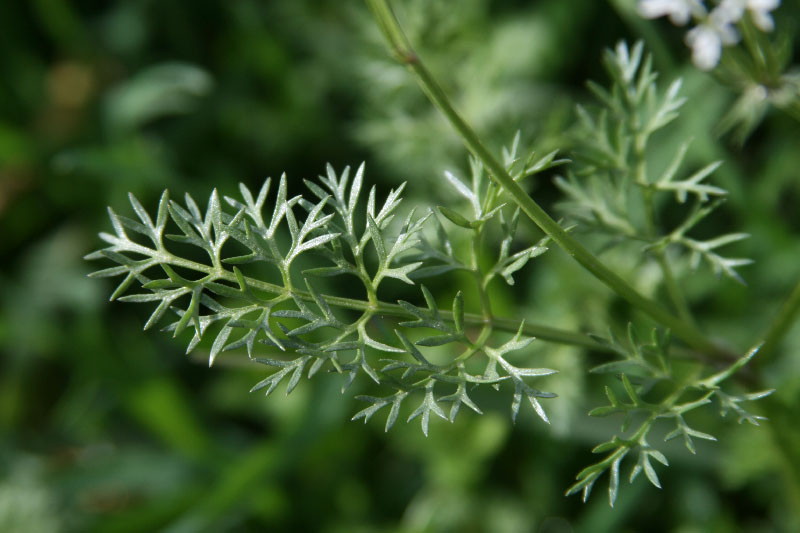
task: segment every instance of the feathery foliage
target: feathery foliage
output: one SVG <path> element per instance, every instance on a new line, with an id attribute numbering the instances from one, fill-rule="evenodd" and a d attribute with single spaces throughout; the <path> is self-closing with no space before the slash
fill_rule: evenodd
<path id="1" fill-rule="evenodd" d="M 679 96 L 681 80 L 672 81 L 664 93 L 660 92 L 656 83 L 657 75 L 652 69 L 652 58 L 644 54 L 643 42 L 638 42 L 630 51 L 625 43 L 619 43 L 614 52 L 606 51 L 603 63 L 612 80 L 612 86 L 609 90 L 591 81 L 589 87 L 601 104 L 596 113 L 578 106 L 579 123 L 576 129 L 576 154 L 577 170 L 555 181 L 567 198 L 562 207 L 566 214 L 581 222 L 581 226 L 606 236 L 610 243 L 641 242 L 652 256 L 665 261 L 669 247 L 689 251 L 691 267 L 696 268 L 702 258 L 714 271 L 744 284 L 736 268 L 750 264 L 750 259 L 722 257 L 715 249 L 748 237 L 747 233 L 732 233 L 701 241 L 686 235 L 721 203 L 728 191 L 705 182 L 722 162 L 713 162 L 683 178 L 678 177 L 689 143 L 683 143 L 665 168 L 659 172 L 653 171 L 648 163 L 651 150 L 650 143 L 652 136 L 676 119 L 686 99 Z M 678 207 L 667 203 L 672 196 L 679 205 L 692 198 L 692 204 L 683 221 L 670 230 L 659 220 L 659 212 Z"/>
<path id="2" fill-rule="evenodd" d="M 703 181 L 719 166 L 719 162 L 711 163 L 682 179 L 677 177 L 689 144 L 684 143 L 664 170 L 656 176 L 648 167 L 649 143 L 653 135 L 676 119 L 685 99 L 679 96 L 680 80 L 673 81 L 663 93 L 658 90 L 650 56 L 645 56 L 642 41 L 630 49 L 621 41 L 614 51 L 605 51 L 604 64 L 612 82 L 610 90 L 590 81 L 588 86 L 600 102 L 600 109 L 594 113 L 578 106 L 579 123 L 576 129 L 576 171 L 555 180 L 568 199 L 561 205 L 567 215 L 579 220 L 579 227 L 605 236 L 611 245 L 633 242 L 657 264 L 673 307 L 685 320 L 694 321 L 691 312 L 675 276 L 675 256 L 666 252 L 670 246 L 690 251 L 690 266 L 696 269 L 701 258 L 715 271 L 744 284 L 735 268 L 752 263 L 749 259 L 726 258 L 716 254 L 715 249 L 748 237 L 745 233 L 731 233 L 701 242 L 686 235 L 718 206 L 727 191 Z M 667 466 L 667 457 L 648 443 L 647 436 L 657 420 L 666 418 L 674 421 L 676 428 L 665 436 L 667 440 L 681 436 L 689 452 L 696 453 L 692 438 L 716 440 L 713 436 L 689 427 L 684 418 L 685 413 L 709 403 L 716 397 L 725 413 L 733 409 L 742 419 L 758 425 L 758 417 L 743 410 L 739 402 L 767 397 L 773 390 L 733 396 L 721 391 L 718 384 L 729 377 L 756 354 L 758 346 L 712 377 L 701 378 L 703 365 L 678 370 L 672 354 L 670 332 L 653 329 L 651 343 L 640 342 L 632 324 L 628 324 L 627 342 L 621 342 L 611 330 L 607 339 L 596 337 L 618 359 L 593 367 L 589 372 L 614 375 L 621 381 L 628 401 L 619 400 L 611 385 L 604 386 L 609 405 L 593 409 L 588 415 L 598 417 L 624 413 L 620 437 L 616 435 L 595 447 L 593 453 L 609 453 L 604 459 L 583 469 L 566 495 L 582 492 L 585 501 L 596 481 L 604 472 L 609 471 L 609 502 L 612 507 L 617 497 L 621 462 L 630 451 L 638 452 L 638 458 L 629 477 L 631 482 L 643 471 L 653 486 L 662 487 L 651 459 Z M 668 203 L 673 196 L 676 203 L 683 204 L 692 196 L 693 205 L 682 222 L 673 229 L 664 229 L 658 213 L 663 210 L 676 208 Z"/>
<path id="3" fill-rule="evenodd" d="M 404 186 L 390 192 L 381 204 L 373 186 L 366 196 L 366 209 L 362 211 L 364 164 L 351 176 L 349 166 L 338 176 L 331 166 L 318 182 L 305 180 L 312 199 L 287 195 L 287 178 L 282 175 L 274 198 L 270 198 L 271 179 L 266 181 L 256 196 L 242 184 L 239 198 L 223 198 L 233 210 L 227 213 L 217 191 L 211 194 L 205 214 L 187 194 L 184 207 L 163 195 L 154 221 L 132 194 L 130 200 L 138 221 L 109 211 L 115 234 L 100 234 L 110 246 L 86 257 L 90 259 L 108 258 L 119 265 L 93 273 L 95 277 L 125 276 L 110 299 L 157 304 L 144 329 L 166 320 L 165 330 L 177 335 L 189 328 L 193 333 L 186 353 L 196 348 L 208 331 L 212 331 L 209 366 L 222 352 L 244 346 L 251 360 L 277 369 L 251 389 L 270 394 L 285 380 L 288 395 L 303 377 L 325 370 L 344 374 L 343 391 L 361 374 L 393 392 L 386 397 L 360 396 L 370 405 L 352 418 L 368 420 L 381 408 L 392 405 L 386 423 L 387 430 L 395 423 L 402 403 L 415 391 L 423 400 L 407 419 L 421 418 L 423 432 L 427 435 L 431 413 L 453 422 L 462 405 L 481 412 L 467 393 L 475 384 L 513 387 L 511 410 L 515 419 L 524 398 L 544 421 L 549 420 L 538 399 L 556 396 L 531 387 L 530 379 L 555 373 L 551 369 L 517 367 L 508 354 L 525 349 L 534 339 L 523 335 L 523 323 L 512 337 L 503 343 L 492 324 L 487 286 L 498 276 L 513 285 L 513 274 L 546 249 L 546 240 L 516 252 L 511 251 L 519 213 L 500 203 L 497 189 L 488 182 L 480 164 L 474 163 L 471 189 L 449 172 L 444 177 L 470 202 L 474 217 L 467 218 L 442 206 L 441 215 L 472 234 L 473 246 L 464 259 L 454 252 L 443 223 L 433 211 L 419 217 L 412 208 L 400 225 L 393 225 Z M 425 304 L 422 308 L 404 300 L 392 305 L 379 300 L 381 284 L 390 277 L 414 286 L 416 279 L 444 273 L 458 269 L 473 275 L 482 298 L 482 318 L 465 316 L 463 296 L 458 293 L 444 316 L 430 290 L 419 285 Z M 360 300 L 322 295 L 314 287 L 314 278 L 348 275 L 358 279 L 367 298 Z M 494 265 L 484 272 L 477 263 L 480 243 L 490 225 L 504 234 Z M 280 283 L 269 283 L 245 275 L 240 268 L 252 263 L 264 263 L 276 270 Z M 188 259 L 171 250 L 169 241 L 193 246 L 203 251 L 204 261 Z M 256 355 L 256 342 L 286 353 L 286 358 L 267 358 Z M 384 314 L 393 316 L 394 335 L 379 334 L 386 327 L 374 327 Z M 320 265 L 300 270 L 296 265 L 301 256 L 313 254 Z M 236 242 L 248 252 L 228 258 L 223 250 L 228 242 Z M 436 224 L 436 243 L 422 235 L 422 229 L 429 220 Z M 422 351 L 434 348 L 442 362 L 433 363 Z M 145 292 L 122 295 L 136 282 Z M 181 233 L 164 234 L 170 221 Z M 449 416 L 438 405 L 442 402 L 451 404 Z M 552 158 L 538 165 L 546 169 Z"/>
<path id="4" fill-rule="evenodd" d="M 616 502 L 622 460 L 631 452 L 638 455 L 630 475 L 631 482 L 642 472 L 655 487 L 661 486 L 653 461 L 668 466 L 667 457 L 646 440 L 657 420 L 668 419 L 676 425 L 666 439 L 681 437 L 692 454 L 695 439 L 715 440 L 713 436 L 688 426 L 684 416 L 716 398 L 722 409 L 756 425 L 761 418 L 739 404 L 766 396 L 772 391 L 744 394 L 724 393 L 719 386 L 755 355 L 757 347 L 714 374 L 703 361 L 679 362 L 668 329 L 655 328 L 650 343 L 642 343 L 631 324 L 625 342 L 618 339 L 611 324 L 609 338 L 587 337 L 493 316 L 491 284 L 499 280 L 511 286 L 529 261 L 545 252 L 552 238 L 563 246 L 565 229 L 516 250 L 522 209 L 517 194 L 496 179 L 495 162 L 477 156 L 470 161 L 470 180 L 445 171 L 442 179 L 461 199 L 459 204 L 399 216 L 404 183 L 380 202 L 374 186 L 366 193 L 364 166 L 337 174 L 331 166 L 317 181 L 305 180 L 307 194 L 291 196 L 285 174 L 272 196 L 269 178 L 256 194 L 240 184 L 238 199 L 212 193 L 204 214 L 188 194 L 182 206 L 163 194 L 154 220 L 132 194 L 129 200 L 138 220 L 109 212 L 115 233 L 100 234 L 109 246 L 86 257 L 117 263 L 95 273 L 94 277 L 124 277 L 110 299 L 157 305 L 144 329 L 160 324 L 175 336 L 190 329 L 189 352 L 210 336 L 209 366 L 224 352 L 244 346 L 250 359 L 274 370 L 251 389 L 269 395 L 283 383 L 289 395 L 303 379 L 323 371 L 342 375 L 343 393 L 359 375 L 374 383 L 377 394 L 356 397 L 368 405 L 351 418 L 368 422 L 379 412 L 387 414 L 383 427 L 388 431 L 406 409 L 408 422 L 418 418 L 426 436 L 433 416 L 454 422 L 463 405 L 480 415 L 481 409 L 469 394 L 485 385 L 510 391 L 512 421 L 516 419 L 523 403 L 529 403 L 540 419 L 550 422 L 541 401 L 557 395 L 538 389 L 538 380 L 558 370 L 527 365 L 526 352 L 536 330 L 553 340 L 592 347 L 617 357 L 589 371 L 613 377 L 604 390 L 609 404 L 592 410 L 590 416 L 624 415 L 620 433 L 592 450 L 609 455 L 581 471 L 567 494 L 582 492 L 585 501 L 599 476 L 609 471 L 609 503 Z M 613 242 L 637 243 L 659 265 L 672 304 L 682 321 L 693 319 L 674 277 L 670 246 L 690 251 L 692 266 L 704 259 L 715 271 L 742 282 L 735 268 L 750 262 L 722 257 L 714 250 L 747 236 L 738 232 L 703 241 L 686 235 L 719 204 L 726 191 L 705 181 L 720 163 L 712 163 L 684 178 L 677 178 L 687 146 L 683 145 L 658 177 L 648 170 L 648 140 L 675 119 L 682 104 L 679 80 L 661 94 L 641 42 L 629 50 L 624 43 L 605 55 L 605 64 L 612 79 L 611 90 L 589 84 L 602 106 L 598 113 L 578 108 L 576 170 L 555 181 L 567 198 L 563 208 L 581 227 L 605 234 Z M 514 184 L 524 183 L 528 177 L 568 162 L 555 154 L 519 156 L 519 134 L 503 152 L 502 169 Z M 421 281 L 459 271 L 472 281 L 441 309 L 437 297 Z M 317 288 L 321 278 L 345 276 L 361 287 L 361 299 L 324 294 Z M 658 212 L 671 198 L 681 204 L 692 198 L 694 206 L 675 229 L 662 229 Z M 414 287 L 408 301 L 385 302 L 384 282 L 392 279 Z M 244 272 L 253 265 L 272 269 L 272 282 Z M 464 291 L 477 293 L 478 307 L 473 314 L 465 310 Z M 255 344 L 268 345 L 269 357 L 260 356 Z M 618 399 L 619 382 L 627 399 Z M 125 293 L 136 284 L 143 292 Z"/>
<path id="5" fill-rule="evenodd" d="M 567 496 L 581 491 L 585 502 L 597 480 L 605 471 L 609 472 L 609 502 L 612 507 L 616 500 L 619 488 L 620 464 L 629 452 L 639 453 L 629 476 L 631 484 L 643 470 L 647 479 L 657 488 L 662 488 L 657 473 L 650 460 L 654 459 L 666 467 L 669 463 L 665 455 L 648 443 L 647 436 L 659 419 L 671 420 L 676 427 L 665 436 L 665 441 L 681 437 L 691 454 L 696 454 L 693 438 L 715 441 L 716 437 L 688 426 L 684 416 L 689 412 L 710 403 L 715 397 L 720 405 L 720 413 L 723 417 L 731 410 L 737 414 L 739 423 L 745 420 L 755 425 L 763 418 L 747 411 L 738 404 L 744 401 L 755 400 L 768 396 L 773 390 L 737 395 L 729 395 L 721 390 L 719 384 L 730 377 L 757 353 L 758 346 L 723 370 L 706 377 L 699 376 L 702 369 L 699 365 L 677 372 L 669 356 L 670 335 L 660 335 L 654 330 L 650 344 L 643 344 L 638 338 L 632 325 L 629 325 L 627 342 L 621 342 L 612 335 L 610 339 L 602 339 L 621 359 L 594 367 L 589 372 L 613 374 L 619 377 L 627 400 L 619 399 L 613 388 L 606 385 L 604 391 L 609 403 L 591 410 L 588 416 L 603 417 L 619 414 L 624 416 L 620 429 L 622 437 L 616 435 L 591 449 L 593 453 L 609 453 L 604 459 L 585 468 L 576 475 L 577 481 L 566 491 Z"/>

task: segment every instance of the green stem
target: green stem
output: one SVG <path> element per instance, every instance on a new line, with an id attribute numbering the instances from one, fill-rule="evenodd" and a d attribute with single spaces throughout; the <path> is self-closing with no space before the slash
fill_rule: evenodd
<path id="1" fill-rule="evenodd" d="M 376 305 L 378 301 L 376 287 L 373 279 L 372 281 L 369 276 L 365 274 L 367 272 L 363 258 L 363 253 L 355 254 L 358 276 L 365 288 L 370 305 Z"/>
<path id="2" fill-rule="evenodd" d="M 654 190 L 647 178 L 645 146 L 647 138 L 639 134 L 637 138 L 635 153 L 636 160 L 635 169 L 635 182 L 639 185 L 645 209 L 648 238 L 655 239 L 657 232 L 656 210 L 654 200 Z M 664 247 L 657 247 L 652 252 L 661 269 L 666 290 L 674 308 L 681 320 L 693 326 L 695 322 L 686 299 L 675 278 Z"/>
<path id="3" fill-rule="evenodd" d="M 458 363 L 462 363 L 483 349 L 492 332 L 492 326 L 485 326 L 481 331 L 478 337 L 474 343 L 470 343 L 469 347 L 464 352 L 454 359 L 448 371 L 456 367 Z"/>
<path id="4" fill-rule="evenodd" d="M 800 282 L 797 283 L 789 297 L 785 302 L 773 320 L 767 332 L 764 336 L 764 342 L 759 351 L 757 360 L 761 365 L 772 354 L 797 318 L 800 308 Z"/>
<path id="5" fill-rule="evenodd" d="M 681 319 L 688 323 L 694 324 L 694 318 L 692 315 L 687 301 L 677 282 L 667 258 L 665 250 L 659 249 L 654 251 L 655 257 L 661 268 L 663 274 L 665 287 L 674 307 Z"/>
<path id="6" fill-rule="evenodd" d="M 484 277 L 479 264 L 480 245 L 482 234 L 482 227 L 473 231 L 471 251 L 472 273 L 479 293 L 482 313 L 486 323 L 491 323 L 493 317 L 490 298 L 483 279 Z"/>
<path id="7" fill-rule="evenodd" d="M 596 341 L 589 336 L 584 334 L 526 322 L 522 330 L 525 335 L 546 341 L 577 346 L 604 353 L 610 351 L 607 346 Z M 329 305 L 356 311 L 372 310 L 374 315 L 409 318 L 409 314 L 401 305 L 378 301 L 371 303 L 366 301 L 329 295 L 321 295 Z M 185 268 L 202 273 L 215 275 L 219 279 L 238 285 L 236 274 L 226 270 L 218 270 L 213 267 L 175 256 L 163 250 L 158 257 L 158 262 Z M 244 276 L 247 285 L 260 291 L 274 295 L 285 295 L 287 290 L 278 285 Z M 490 326 L 502 331 L 514 333 L 519 329 L 520 321 L 511 319 L 492 317 Z M 464 322 L 471 325 L 486 325 L 486 318 L 483 314 L 465 313 Z M 292 293 L 310 303 L 315 300 L 309 291 L 295 289 Z M 452 311 L 440 310 L 440 314 L 445 320 L 453 321 Z"/>
<path id="8" fill-rule="evenodd" d="M 461 137 L 467 147 L 485 166 L 496 183 L 506 191 L 525 214 L 563 249 L 593 275 L 623 298 L 649 315 L 655 320 L 671 330 L 673 334 L 695 349 L 713 354 L 720 353 L 720 349 L 708 340 L 695 326 L 680 319 L 656 302 L 642 295 L 618 275 L 607 267 L 568 233 L 533 200 L 508 173 L 504 167 L 485 147 L 472 129 L 456 111 L 444 91 L 413 50 L 399 25 L 386 0 L 366 0 L 396 57 L 414 73 L 422 89 L 435 106 L 442 112 Z"/>

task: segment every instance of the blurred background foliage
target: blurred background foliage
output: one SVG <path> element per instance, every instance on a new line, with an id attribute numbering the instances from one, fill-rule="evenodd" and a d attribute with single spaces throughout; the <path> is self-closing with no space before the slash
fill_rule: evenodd
<path id="1" fill-rule="evenodd" d="M 105 301 L 112 286 L 85 278 L 93 267 L 80 258 L 99 244 L 96 232 L 107 228 L 105 205 L 124 207 L 129 190 L 151 209 L 163 188 L 204 199 L 213 187 L 230 194 L 240 180 L 252 187 L 284 171 L 295 181 L 319 174 L 327 161 L 339 168 L 366 160 L 369 179 L 385 190 L 407 180 L 408 205 L 446 204 L 456 199 L 433 179 L 446 168 L 466 170 L 465 150 L 405 72 L 391 60 L 365 7 L 357 2 L 248 0 L 183 2 L 146 0 L 34 0 L 5 3 L 0 21 L 0 237 L 0 532 L 102 531 L 508 531 L 797 531 L 800 526 L 800 328 L 795 327 L 772 357 L 757 359 L 743 379 L 779 391 L 760 408 L 771 420 L 758 428 L 702 421 L 721 442 L 700 444 L 697 457 L 668 445 L 672 467 L 661 472 L 663 491 L 640 482 L 623 490 L 613 511 L 602 496 L 585 504 L 562 495 L 573 476 L 589 459 L 591 445 L 606 439 L 615 421 L 589 420 L 585 413 L 600 402 L 599 387 L 584 372 L 594 354 L 537 341 L 530 358 L 561 371 L 550 387 L 561 396 L 547 405 L 553 425 L 547 428 L 529 412 L 512 428 L 504 399 L 480 398 L 488 414 L 462 417 L 452 426 L 438 420 L 426 440 L 414 424 L 400 424 L 386 436 L 379 421 L 365 426 L 345 421 L 361 407 L 333 375 L 305 382 L 289 397 L 264 398 L 246 393 L 264 374 L 241 354 L 224 354 L 219 367 L 209 371 L 202 356 L 183 357 L 183 342 L 140 331 L 149 310 Z M 736 85 L 692 68 L 680 33 L 666 22 L 638 19 L 631 1 L 494 0 L 406 0 L 396 6 L 412 40 L 477 130 L 497 149 L 521 130 L 524 147 L 569 150 L 574 102 L 590 101 L 583 82 L 590 78 L 603 82 L 601 50 L 621 39 L 644 39 L 664 80 L 682 76 L 688 102 L 681 118 L 662 139 L 665 159 L 682 140 L 693 136 L 687 165 L 726 160 L 714 179 L 731 192 L 727 204 L 714 215 L 711 231 L 746 231 L 754 235 L 737 249 L 757 262 L 743 272 L 747 287 L 717 279 L 702 269 L 690 277 L 686 288 L 703 328 L 743 352 L 768 323 L 800 275 L 800 130 L 797 120 L 779 110 L 765 109 L 744 135 L 725 134 L 740 95 Z M 539 259 L 527 281 L 495 293 L 498 316 L 522 312 L 538 322 L 602 333 L 607 316 L 620 313 L 618 300 L 556 250 Z M 800 18 L 800 2 L 785 0 L 774 16 L 789 57 L 800 57 L 790 39 Z M 547 177 L 534 184 L 540 202 L 552 207 L 559 195 Z M 630 269 L 631 258 L 608 258 Z"/>

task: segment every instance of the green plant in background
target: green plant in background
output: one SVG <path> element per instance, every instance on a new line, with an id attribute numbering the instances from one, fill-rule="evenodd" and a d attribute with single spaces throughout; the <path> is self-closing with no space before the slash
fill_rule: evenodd
<path id="1" fill-rule="evenodd" d="M 591 85 L 603 108 L 595 113 L 580 108 L 575 150 L 576 168 L 556 182 L 566 196 L 565 211 L 583 229 L 602 234 L 609 243 L 645 257 L 638 269 L 656 264 L 672 310 L 630 284 L 549 215 L 522 189 L 530 177 L 566 162 L 551 152 L 544 156 L 519 156 L 519 136 L 498 161 L 457 113 L 433 77 L 412 50 L 385 2 L 369 2 L 396 56 L 416 74 L 425 92 L 448 118 L 473 154 L 470 185 L 448 171 L 443 178 L 463 199 L 463 205 L 441 206 L 420 216 L 413 209 L 396 224 L 404 184 L 379 201 L 375 186 L 366 191 L 364 166 L 337 174 L 331 166 L 318 182 L 306 180 L 308 194 L 291 196 L 285 175 L 271 197 L 271 179 L 255 195 L 242 184 L 239 199 L 212 194 L 204 214 L 188 194 L 183 206 L 163 194 L 155 217 L 151 217 L 134 196 L 129 197 L 138 220 L 110 212 L 114 234 L 100 234 L 110 246 L 86 257 L 111 260 L 119 265 L 95 272 L 96 277 L 125 276 L 111 299 L 158 304 L 144 329 L 168 318 L 166 329 L 176 336 L 189 328 L 193 333 L 188 352 L 204 341 L 210 344 L 209 365 L 224 351 L 245 346 L 251 360 L 277 369 L 252 388 L 271 394 L 285 379 L 287 395 L 305 374 L 310 378 L 322 370 L 344 374 L 344 390 L 361 374 L 373 381 L 379 393 L 358 398 L 370 404 L 352 417 L 367 421 L 379 411 L 387 412 L 385 430 L 391 429 L 408 402 L 409 421 L 419 417 L 426 436 L 432 414 L 453 421 L 463 405 L 482 413 L 470 395 L 477 387 L 510 388 L 513 420 L 526 400 L 544 422 L 549 420 L 539 400 L 556 396 L 533 387 L 537 380 L 558 370 L 528 366 L 524 352 L 534 338 L 579 346 L 617 357 L 590 370 L 612 376 L 604 388 L 609 404 L 590 411 L 591 416 L 625 415 L 620 434 L 593 448 L 607 457 L 581 471 L 567 494 L 583 491 L 585 501 L 597 479 L 608 470 L 610 505 L 617 497 L 621 461 L 630 453 L 639 454 L 629 477 L 632 482 L 642 471 L 653 485 L 661 487 L 652 459 L 667 466 L 667 457 L 647 440 L 656 421 L 667 420 L 675 426 L 665 440 L 680 437 L 694 454 L 693 439 L 715 440 L 713 436 L 688 425 L 686 414 L 716 399 L 722 411 L 757 425 L 762 416 L 747 412 L 740 403 L 765 397 L 773 391 L 734 394 L 719 387 L 759 352 L 757 346 L 741 357 L 709 340 L 698 328 L 678 279 L 687 272 L 684 250 L 694 268 L 702 258 L 717 273 L 742 281 L 735 269 L 751 261 L 721 257 L 716 249 L 746 237 L 741 232 L 701 239 L 689 235 L 718 205 L 726 191 L 705 181 L 719 164 L 710 164 L 684 178 L 677 177 L 688 145 L 683 145 L 660 173 L 650 170 L 649 138 L 676 118 L 683 101 L 676 81 L 662 94 L 641 43 L 630 49 L 622 43 L 604 59 L 613 84 L 610 90 Z M 634 323 L 610 323 L 608 339 L 494 316 L 493 283 L 513 284 L 528 261 L 544 252 L 551 241 L 563 248 L 589 272 L 657 323 L 649 344 L 639 340 Z M 468 280 L 442 310 L 441 300 L 420 281 L 457 274 Z M 385 283 L 391 279 L 420 287 L 409 297 L 425 304 L 385 301 Z M 315 286 L 321 278 L 344 276 L 357 282 L 347 295 L 322 294 Z M 546 233 L 541 240 L 518 245 L 516 232 L 524 214 Z M 661 220 L 665 211 L 676 210 L 672 197 L 680 205 L 693 200 L 682 221 L 670 226 Z M 464 293 L 478 295 L 475 312 L 465 310 Z M 255 349 L 256 342 L 269 346 L 269 357 L 262 357 Z M 136 282 L 145 292 L 123 295 Z M 624 342 L 612 332 L 626 329 Z M 166 233 L 168 225 L 180 233 Z"/>
<path id="2" fill-rule="evenodd" d="M 449 2 L 413 0 L 396 4 L 403 17 L 404 29 L 412 41 L 426 49 L 426 60 L 459 109 L 471 118 L 472 124 L 488 138 L 505 143 L 518 129 L 523 129 L 525 142 L 530 142 L 544 153 L 563 146 L 561 134 L 569 123 L 572 104 L 571 96 L 546 81 L 559 66 L 551 57 L 562 56 L 571 43 L 568 36 L 556 30 L 549 21 L 567 19 L 577 22 L 591 16 L 583 0 L 579 4 L 539 3 L 509 17 L 487 17 L 496 3 L 485 0 L 461 0 L 456 11 Z M 406 76 L 383 51 L 382 37 L 369 16 L 359 20 L 359 29 L 373 46 L 358 46 L 340 67 L 352 70 L 362 89 L 359 95 L 361 109 L 355 127 L 355 136 L 368 146 L 380 146 L 373 156 L 390 167 L 402 169 L 399 179 L 425 179 L 432 169 L 451 168 L 461 163 L 463 149 L 458 137 L 419 91 L 413 78 Z M 450 191 L 435 180 L 435 190 L 445 197 Z"/>

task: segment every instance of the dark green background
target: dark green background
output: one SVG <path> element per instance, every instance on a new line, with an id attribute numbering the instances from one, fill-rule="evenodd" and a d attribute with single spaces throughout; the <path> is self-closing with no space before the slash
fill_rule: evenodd
<path id="1" fill-rule="evenodd" d="M 758 428 L 717 421 L 711 413 L 696 422 L 721 440 L 699 445 L 696 457 L 678 445 L 663 446 L 672 466 L 659 469 L 661 492 L 641 480 L 623 486 L 615 509 L 609 510 L 602 480 L 588 504 L 562 495 L 575 473 L 592 460 L 589 450 L 616 430 L 584 415 L 600 401 L 600 384 L 585 377 L 586 356 L 574 349 L 539 343 L 535 353 L 565 376 L 553 386 L 562 398 L 546 403 L 554 427 L 546 427 L 528 411 L 512 427 L 505 397 L 480 396 L 486 415 L 463 414 L 454 426 L 437 420 L 425 440 L 416 424 L 400 424 L 386 436 L 379 421 L 366 425 L 347 422 L 362 406 L 353 399 L 361 384 L 341 396 L 338 376 L 316 376 L 286 398 L 281 389 L 269 399 L 246 393 L 266 369 L 246 364 L 244 354 L 222 354 L 219 365 L 209 371 L 202 355 L 183 357 L 185 340 L 141 330 L 149 310 L 106 300 L 113 285 L 85 277 L 94 268 L 81 257 L 101 244 L 95 233 L 107 230 L 106 204 L 125 214 L 130 190 L 151 210 L 165 187 L 177 198 L 190 191 L 202 204 L 212 188 L 231 195 L 240 181 L 253 187 L 285 171 L 299 193 L 299 179 L 317 176 L 328 161 L 338 169 L 367 160 L 367 178 L 383 192 L 407 179 L 407 204 L 443 204 L 456 198 L 436 183 L 444 168 L 465 169 L 465 151 L 403 70 L 392 63 L 365 7 L 358 2 L 294 0 L 99 1 L 33 0 L 4 2 L 0 22 L 0 530 L 27 532 L 74 531 L 543 531 L 790 531 L 800 525 L 799 331 L 795 328 L 771 359 L 755 362 L 743 379 L 749 388 L 775 387 L 779 392 L 757 409 L 772 419 Z M 471 122 L 495 149 L 521 130 L 524 143 L 539 150 L 568 147 L 573 103 L 589 100 L 583 84 L 588 77 L 605 83 L 600 51 L 622 39 L 644 38 L 665 81 L 681 75 L 689 102 L 664 144 L 694 136 L 689 164 L 727 161 L 713 179 L 731 191 L 729 202 L 709 224 L 709 235 L 745 230 L 754 236 L 735 251 L 757 262 L 742 271 L 748 287 L 716 279 L 703 269 L 686 284 L 703 328 L 742 352 L 756 339 L 800 275 L 800 129 L 796 121 L 773 110 L 743 146 L 712 133 L 737 93 L 690 66 L 681 31 L 664 20 L 641 21 L 624 1 L 398 1 L 410 37 Z M 556 250 L 515 290 L 497 288 L 499 314 L 519 313 L 556 326 L 603 332 L 603 318 L 618 303 Z M 776 16 L 780 33 L 800 18 L 799 2 L 785 1 Z M 536 192 L 549 209 L 558 194 L 545 177 Z"/>

